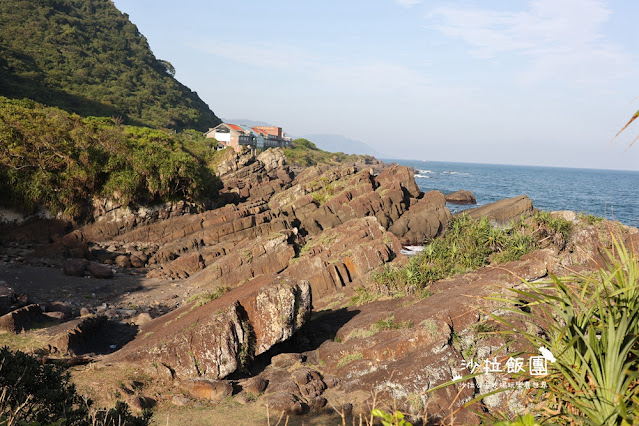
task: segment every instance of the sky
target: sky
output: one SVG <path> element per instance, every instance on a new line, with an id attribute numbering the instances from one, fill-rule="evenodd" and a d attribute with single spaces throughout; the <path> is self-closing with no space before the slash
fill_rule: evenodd
<path id="1" fill-rule="evenodd" d="M 614 169 L 639 170 L 639 145 L 626 149 L 639 133 L 639 122 L 632 125 L 611 144 L 612 138 L 639 108 L 639 33 L 636 29 L 639 1 L 629 0 L 329 0 L 309 2 L 296 0 L 212 0 L 112 0 L 147 39 L 156 57 L 173 63 L 177 79 L 197 93 L 219 117 L 263 121 L 282 127 L 289 135 L 337 134 L 367 143 L 386 158 Z"/>

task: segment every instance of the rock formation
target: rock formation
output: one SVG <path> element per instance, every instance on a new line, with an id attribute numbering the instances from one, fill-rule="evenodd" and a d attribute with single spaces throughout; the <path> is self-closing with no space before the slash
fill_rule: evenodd
<path id="1" fill-rule="evenodd" d="M 532 202 L 528 196 L 524 195 L 512 198 L 505 199 L 476 208 L 466 210 L 462 213 L 468 214 L 472 219 L 478 219 L 482 217 L 486 217 L 491 220 L 499 224 L 508 224 L 510 221 L 531 216 L 535 211 Z"/>
<path id="2" fill-rule="evenodd" d="M 127 372 L 132 365 L 154 379 L 157 394 L 170 394 L 174 404 L 188 406 L 193 398 L 216 403 L 230 396 L 245 404 L 257 399 L 275 411 L 294 413 L 323 412 L 333 406 L 352 414 L 366 413 L 375 394 L 379 404 L 396 403 L 397 408 L 416 418 L 443 419 L 494 384 L 486 377 L 478 377 L 471 387 L 452 386 L 432 393 L 427 392 L 463 371 L 469 350 L 483 359 L 496 355 L 503 339 L 481 336 L 477 330 L 499 306 L 483 298 L 518 285 L 521 278 L 534 280 L 556 271 L 592 268 L 602 260 L 598 249 L 609 244 L 608 227 L 619 233 L 628 246 L 639 247 L 639 231 L 612 225 L 593 226 L 565 212 L 577 230 L 560 246 L 547 239 L 545 248 L 513 262 L 438 281 L 429 287 L 430 297 L 418 298 L 412 288 L 389 291 L 373 302 L 368 293 L 384 264 L 403 265 L 409 260 L 399 253 L 403 245 L 419 245 L 444 233 L 453 216 L 446 207 L 447 198 L 438 191 L 420 192 L 408 167 L 374 164 L 367 161 L 318 165 L 302 169 L 290 167 L 279 148 L 255 155 L 228 151 L 217 169 L 221 179 L 219 206 L 202 212 L 185 203 L 148 208 L 125 206 L 100 206 L 101 216 L 93 223 L 71 231 L 60 223 L 38 226 L 27 222 L 3 237 L 12 241 L 31 234 L 36 229 L 46 234 L 33 239 L 32 261 L 62 270 L 64 290 L 48 301 L 49 287 L 38 295 L 49 316 L 25 298 L 20 303 L 14 290 L 0 281 L 0 326 L 16 334 L 45 319 L 58 324 L 47 329 L 45 349 L 56 356 L 107 354 L 96 366 Z M 521 196 L 466 211 L 473 218 L 486 217 L 500 225 L 535 212 L 529 197 Z M 485 399 L 487 408 L 517 411 L 522 399 L 504 394 Z M 455 420 L 462 423 L 478 422 L 470 409 L 455 413 Z M 147 406 L 145 397 L 136 391 L 137 406 Z"/>
<path id="3" fill-rule="evenodd" d="M 464 205 L 473 205 L 477 204 L 475 196 L 471 191 L 465 190 L 461 190 L 445 195 L 446 202 L 451 204 Z"/>
<path id="4" fill-rule="evenodd" d="M 446 202 L 443 195 L 438 191 L 430 191 L 414 204 L 407 213 L 389 227 L 389 231 L 400 237 L 404 245 L 421 245 L 428 239 L 441 235 L 445 230 L 452 217 L 449 210 L 445 206 Z"/>
<path id="5" fill-rule="evenodd" d="M 274 345 L 287 339 L 305 323 L 311 313 L 311 296 L 310 285 L 306 281 L 295 282 L 276 276 L 262 276 L 243 285 L 239 290 L 227 293 L 214 300 L 208 301 L 206 294 L 186 305 L 143 326 L 138 337 L 113 356 L 112 361 L 122 360 L 135 363 L 148 370 L 167 369 L 171 375 L 184 379 L 199 377 L 215 379 L 223 378 L 241 368 L 255 356 L 264 352 Z"/>

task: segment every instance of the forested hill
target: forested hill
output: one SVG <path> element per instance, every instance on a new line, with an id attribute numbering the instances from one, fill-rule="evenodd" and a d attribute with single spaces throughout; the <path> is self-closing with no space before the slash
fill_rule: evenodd
<path id="1" fill-rule="evenodd" d="M 126 124 L 177 129 L 191 128 L 201 130 L 217 125 L 220 121 L 196 93 L 180 83 L 173 76 L 175 71 L 170 63 L 155 58 L 145 38 L 129 20 L 127 15 L 120 12 L 110 0 L 0 0 L 0 95 L 15 98 L 28 98 L 86 116 L 121 117 Z"/>

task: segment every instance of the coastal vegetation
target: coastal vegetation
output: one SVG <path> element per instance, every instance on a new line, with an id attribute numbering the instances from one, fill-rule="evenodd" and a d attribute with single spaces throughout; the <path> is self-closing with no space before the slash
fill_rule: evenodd
<path id="1" fill-rule="evenodd" d="M 294 140 L 293 139 L 291 146 L 284 149 L 284 153 L 289 163 L 301 166 L 311 166 L 322 163 L 326 163 L 341 162 L 349 160 L 355 160 L 361 156 L 345 154 L 340 152 L 336 153 L 327 152 L 320 149 L 312 142 L 304 138 L 299 138 Z"/>
<path id="2" fill-rule="evenodd" d="M 542 379 L 548 384 L 548 389 L 536 389 L 529 392 L 534 402 L 532 416 L 540 423 L 552 422 L 556 424 L 635 424 L 639 418 L 639 367 L 636 359 L 639 354 L 639 305 L 637 301 L 639 276 L 639 264 L 636 257 L 627 250 L 625 246 L 613 238 L 613 250 L 604 252 L 606 263 L 597 273 L 560 278 L 554 275 L 548 280 L 536 283 L 526 283 L 525 289 L 512 289 L 513 296 L 505 299 L 497 297 L 491 299 L 507 304 L 506 315 L 490 315 L 506 327 L 502 335 L 513 335 L 525 338 L 531 346 L 530 354 L 535 354 L 538 347 L 547 347 L 557 359 L 548 364 L 549 374 Z M 523 375 L 516 380 L 527 380 Z"/>
<path id="3" fill-rule="evenodd" d="M 17 424 L 28 425 L 49 424 L 86 426 L 91 425 L 107 426 L 123 424 L 132 425 L 145 425 L 149 423 L 150 413 L 146 412 L 139 416 L 132 415 L 126 403 L 118 402 L 113 408 L 97 410 L 92 407 L 93 403 L 76 392 L 76 388 L 70 381 L 69 375 L 61 365 L 43 364 L 36 358 L 20 351 L 13 351 L 4 346 L 0 351 L 0 424 L 7 425 Z"/>
<path id="4" fill-rule="evenodd" d="M 547 374 L 533 377 L 525 371 L 513 373 L 511 381 L 519 386 L 498 388 L 492 392 L 480 394 L 464 405 L 468 406 L 481 402 L 489 396 L 519 388 L 525 388 L 526 413 L 519 413 L 514 417 L 500 410 L 480 415 L 486 423 L 504 426 L 516 426 L 550 424 L 627 425 L 636 424 L 639 419 L 639 310 L 637 299 L 639 288 L 639 258 L 611 234 L 612 249 L 603 249 L 601 253 L 603 263 L 598 270 L 561 277 L 551 273 L 548 279 L 535 282 L 523 281 L 524 287 L 510 289 L 511 294 L 491 296 L 485 299 L 504 305 L 498 312 L 486 312 L 502 328 L 490 334 L 502 336 L 506 344 L 495 353 L 512 350 L 512 342 L 524 343 L 523 350 L 509 356 L 538 356 L 540 352 L 547 361 Z M 458 382 L 452 380 L 428 391 L 432 392 Z M 463 378 L 470 381 L 483 372 L 479 372 Z"/>
<path id="5" fill-rule="evenodd" d="M 614 137 L 613 140 L 623 132 L 638 118 L 639 118 L 639 111 L 637 111 Z M 631 147 L 638 139 L 639 141 L 639 136 L 638 136 L 630 143 L 629 147 Z"/>
<path id="6" fill-rule="evenodd" d="M 212 166 L 216 141 L 204 138 L 201 132 L 221 122 L 197 95 L 174 78 L 175 69 L 169 62 L 155 58 L 146 40 L 132 23 L 110 1 L 66 0 L 43 1 L 7 0 L 0 3 L 0 138 L 0 207 L 10 208 L 28 214 L 42 208 L 57 216 L 80 221 L 90 218 L 94 201 L 110 201 L 116 205 L 149 204 L 180 200 L 203 206 L 216 195 L 218 184 Z"/>
<path id="7" fill-rule="evenodd" d="M 428 295 L 428 285 L 438 280 L 462 273 L 477 269 L 490 263 L 500 263 L 515 260 L 537 248 L 545 241 L 551 241 L 563 248 L 568 240 L 572 224 L 563 218 L 553 216 L 546 212 L 540 212 L 528 220 L 521 220 L 504 227 L 496 227 L 486 217 L 476 220 L 465 214 L 454 217 L 443 236 L 426 242 L 422 252 L 411 258 L 407 265 L 400 267 L 387 264 L 378 269 L 373 278 L 378 293 L 408 292 L 420 292 L 424 295 Z"/>
<path id="8" fill-rule="evenodd" d="M 84 117 L 28 100 L 12 100 L 0 96 L 0 139 L 4 142 L 0 147 L 0 205 L 29 213 L 40 207 L 72 219 L 87 217 L 92 208 L 92 200 L 96 197 L 122 204 L 137 203 L 149 204 L 174 200 L 182 200 L 203 204 L 217 193 L 217 178 L 207 163 L 212 159 L 214 143 L 195 130 L 176 133 L 142 127 L 126 126 L 111 118 Z"/>
<path id="9" fill-rule="evenodd" d="M 189 128 L 205 131 L 221 122 L 194 92 L 174 79 L 175 69 L 169 62 L 155 58 L 144 36 L 139 33 L 137 27 L 109 1 L 76 0 L 29 1 L 25 0 L 3 0 L 0 4 L 0 93 L 9 98 L 26 98 L 84 116 L 117 117 L 127 124 L 179 130 Z"/>

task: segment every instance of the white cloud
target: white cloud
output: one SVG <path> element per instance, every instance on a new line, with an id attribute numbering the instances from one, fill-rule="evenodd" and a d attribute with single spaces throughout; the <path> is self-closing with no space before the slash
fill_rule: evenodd
<path id="1" fill-rule="evenodd" d="M 344 58 L 323 55 L 317 51 L 306 50 L 287 45 L 280 45 L 272 43 L 252 43 L 242 44 L 225 42 L 218 40 L 207 39 L 191 44 L 191 47 L 206 53 L 244 64 L 284 71 L 301 73 L 329 87 L 351 92 L 372 94 L 389 93 L 404 90 L 416 90 L 430 86 L 430 81 L 418 71 L 396 63 L 382 61 L 377 58 L 366 60 L 362 60 L 348 57 Z"/>
<path id="2" fill-rule="evenodd" d="M 288 70 L 294 68 L 298 69 L 308 67 L 312 65 L 308 60 L 307 55 L 304 51 L 291 46 L 279 45 L 271 43 L 259 43 L 245 44 L 228 42 L 212 39 L 204 39 L 197 42 L 190 43 L 190 47 L 209 54 L 226 58 L 237 62 L 281 70 Z"/>
<path id="3" fill-rule="evenodd" d="M 604 0 L 531 0 L 527 11 L 501 12 L 483 9 L 469 9 L 457 7 L 445 7 L 434 10 L 432 16 L 442 20 L 437 28 L 450 37 L 460 39 L 475 48 L 470 52 L 478 59 L 492 59 L 504 54 L 519 55 L 529 61 L 529 69 L 519 77 L 525 82 L 532 83 L 559 76 L 571 76 L 572 81 L 587 84 L 615 76 L 630 68 L 632 60 L 621 48 L 605 40 L 602 27 L 612 13 Z"/>
<path id="4" fill-rule="evenodd" d="M 422 2 L 424 0 L 396 0 L 394 1 L 404 7 L 409 8 L 418 4 Z"/>

